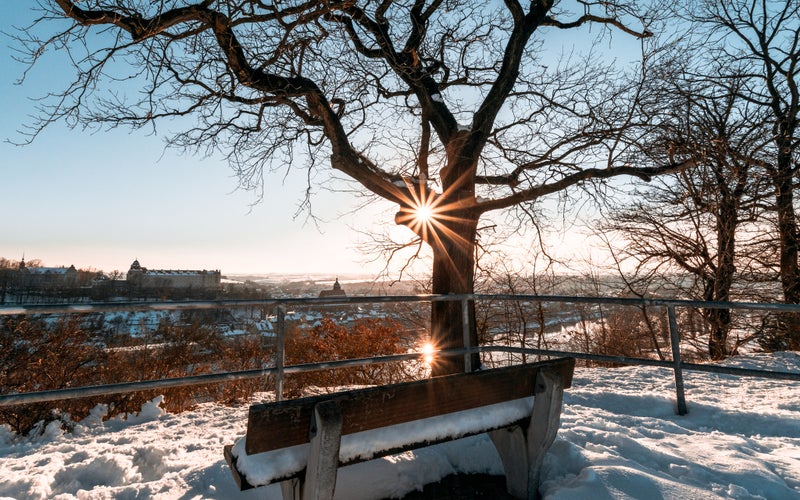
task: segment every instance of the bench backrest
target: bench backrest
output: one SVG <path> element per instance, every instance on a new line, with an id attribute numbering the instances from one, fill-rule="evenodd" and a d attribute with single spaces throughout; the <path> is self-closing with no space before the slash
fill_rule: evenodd
<path id="1" fill-rule="evenodd" d="M 562 377 L 564 389 L 570 387 L 574 365 L 573 357 L 504 368 L 438 377 L 417 381 L 251 406 L 244 450 L 249 455 L 308 443 L 313 409 L 317 403 L 331 400 L 336 402 L 342 414 L 342 435 L 349 434 L 427 418 L 532 396 L 536 393 L 536 380 L 540 370 L 557 373 Z"/>

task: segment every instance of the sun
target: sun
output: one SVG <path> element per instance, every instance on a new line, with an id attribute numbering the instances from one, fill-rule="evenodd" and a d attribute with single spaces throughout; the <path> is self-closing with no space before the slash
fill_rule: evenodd
<path id="1" fill-rule="evenodd" d="M 428 204 L 421 204 L 415 208 L 415 212 L 414 215 L 417 222 L 421 224 L 427 224 L 433 219 L 434 215 L 434 211 L 432 206 Z"/>
<path id="2" fill-rule="evenodd" d="M 422 358 L 426 365 L 430 366 L 434 363 L 436 349 L 434 345 L 430 342 L 426 342 L 422 345 L 421 350 Z"/>

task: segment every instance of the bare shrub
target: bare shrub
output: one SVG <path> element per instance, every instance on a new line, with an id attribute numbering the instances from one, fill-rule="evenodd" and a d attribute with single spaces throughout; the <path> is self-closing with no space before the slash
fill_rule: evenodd
<path id="1" fill-rule="evenodd" d="M 668 327 L 665 320 L 661 315 L 654 317 L 645 309 L 640 310 L 626 309 L 606 309 L 599 317 L 583 320 L 570 330 L 568 345 L 570 349 L 581 352 L 611 356 L 649 358 L 661 356 L 665 341 L 668 337 Z"/>
<path id="2" fill-rule="evenodd" d="M 226 337 L 214 328 L 195 323 L 190 325 L 164 325 L 144 338 L 144 342 L 115 350 L 109 365 L 114 367 L 113 377 L 115 382 L 175 378 L 219 372 L 262 368 L 272 359 L 271 349 L 266 346 L 261 336 L 246 336 Z M 263 379 L 181 387 L 119 395 L 111 401 L 116 412 L 126 412 L 137 411 L 143 403 L 162 393 L 165 397 L 163 407 L 169 412 L 180 412 L 193 408 L 197 403 L 212 401 L 233 404 L 246 400 L 255 392 L 264 390 L 269 381 Z"/>
<path id="3" fill-rule="evenodd" d="M 0 393 L 5 394 L 59 389 L 96 383 L 101 379 L 106 363 L 106 354 L 102 346 L 88 332 L 81 328 L 78 320 L 74 318 L 62 318 L 53 323 L 29 318 L 19 319 L 7 319 L 0 324 Z M 60 419 L 67 423 L 69 419 L 66 414 L 86 416 L 95 403 L 89 399 L 62 402 L 57 405 L 46 403 L 0 408 L 0 424 L 8 424 L 16 433 L 27 434 L 41 421 L 47 422 Z"/>
<path id="4" fill-rule="evenodd" d="M 343 325 L 337 324 L 332 318 L 325 318 L 312 328 L 303 330 L 298 328 L 290 329 L 286 341 L 286 365 L 292 365 L 405 353 L 403 343 L 405 330 L 400 323 L 390 319 L 362 319 L 357 321 L 349 328 Z M 404 370 L 403 363 L 382 363 L 355 367 L 296 374 L 287 377 L 286 390 L 290 396 L 296 397 L 302 394 L 303 389 L 309 386 L 332 387 L 347 385 L 368 385 L 392 383 L 408 379 L 409 375 Z"/>
<path id="5" fill-rule="evenodd" d="M 0 394 L 31 392 L 84 386 L 176 378 L 215 372 L 262 368 L 271 361 L 273 348 L 266 345 L 262 336 L 226 337 L 213 328 L 197 324 L 177 326 L 166 324 L 140 338 L 129 338 L 119 346 L 108 348 L 95 333 L 95 329 L 85 327 L 79 318 L 63 318 L 56 322 L 26 318 L 21 320 L 7 320 L 0 325 Z M 164 395 L 163 408 L 171 413 L 190 409 L 200 402 L 217 401 L 227 404 L 240 403 L 272 383 L 265 379 L 258 379 L 155 390 L 37 404 L 0 408 L 0 424 L 7 424 L 18 434 L 26 434 L 54 420 L 61 420 L 63 427 L 70 427 L 74 421 L 85 418 L 96 405 L 101 403 L 108 406 L 107 417 L 140 411 L 141 405 L 159 395 Z"/>

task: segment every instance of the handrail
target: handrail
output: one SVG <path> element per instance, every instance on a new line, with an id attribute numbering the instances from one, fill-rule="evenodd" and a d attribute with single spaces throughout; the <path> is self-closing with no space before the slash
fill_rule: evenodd
<path id="1" fill-rule="evenodd" d="M 670 368 L 675 374 L 677 413 L 681 415 L 687 413 L 683 383 L 683 370 L 800 381 L 800 373 L 749 369 L 682 362 L 680 348 L 680 339 L 675 313 L 675 307 L 718 309 L 739 309 L 800 312 L 800 304 L 751 303 L 747 302 L 713 302 L 677 299 L 544 295 L 473 294 L 443 295 L 365 296 L 349 297 L 296 298 L 163 302 L 112 302 L 77 304 L 57 304 L 9 305 L 0 306 L 0 316 L 27 315 L 55 315 L 126 311 L 162 311 L 216 309 L 255 306 L 278 306 L 276 367 L 173 378 L 25 393 L 0 395 L 0 407 L 113 394 L 243 380 L 275 375 L 276 379 L 276 398 L 282 399 L 284 375 L 326 369 L 331 369 L 420 359 L 423 353 L 414 353 L 284 366 L 284 319 L 287 306 L 316 306 L 380 303 L 457 301 L 462 303 L 464 327 L 464 348 L 436 351 L 441 356 L 464 355 L 466 368 L 470 369 L 470 354 L 481 352 L 500 352 L 548 356 L 568 356 L 591 361 Z M 664 307 L 668 316 L 673 359 L 668 361 L 565 351 L 494 345 L 469 346 L 469 316 L 466 312 L 469 301 L 482 300 L 569 303 L 610 304 L 630 306 Z"/>
<path id="2" fill-rule="evenodd" d="M 279 368 L 268 368 L 216 373 L 174 378 L 43 391 L 24 393 L 0 395 L 0 407 L 66 400 L 113 394 L 122 394 L 149 390 L 181 387 L 252 379 L 278 374 Z M 477 352 L 484 353 L 498 352 L 556 357 L 572 357 L 589 361 L 670 368 L 674 367 L 673 362 L 643 358 L 634 358 L 563 351 L 490 345 L 476 348 L 468 348 L 440 350 L 434 353 L 440 356 L 453 356 L 469 354 Z M 385 363 L 418 360 L 429 353 L 416 352 L 405 354 L 369 357 L 285 366 L 283 370 L 285 374 L 305 373 L 326 369 L 335 369 Z M 682 363 L 684 369 L 695 371 L 783 380 L 800 381 L 800 373 L 771 371 L 691 363 Z"/>
<path id="3" fill-rule="evenodd" d="M 80 304 L 39 304 L 5 305 L 0 306 L 0 316 L 44 314 L 73 314 L 120 311 L 144 311 L 193 310 L 256 306 L 288 306 L 339 305 L 373 303 L 420 302 L 491 300 L 504 300 L 542 302 L 605 304 L 636 306 L 665 306 L 716 309 L 735 309 L 770 310 L 800 313 L 800 304 L 706 301 L 679 299 L 655 298 L 578 296 L 549 295 L 472 294 L 422 294 L 416 295 L 303 298 L 231 299 L 195 301 L 163 301 L 99 302 Z"/>

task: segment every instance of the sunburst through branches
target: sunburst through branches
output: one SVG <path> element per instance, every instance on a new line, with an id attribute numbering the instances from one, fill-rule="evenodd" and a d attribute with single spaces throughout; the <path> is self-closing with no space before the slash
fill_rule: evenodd
<path id="1" fill-rule="evenodd" d="M 466 251 L 472 245 L 468 238 L 473 238 L 474 227 L 470 229 L 469 225 L 477 222 L 464 216 L 474 208 L 474 199 L 472 205 L 463 199 L 454 201 L 452 190 L 463 183 L 457 182 L 446 191 L 440 194 L 433 191 L 426 186 L 411 179 L 404 179 L 407 190 L 403 192 L 401 207 L 395 218 L 395 222 L 408 227 L 424 241 L 435 249 L 444 250 L 439 256 L 449 259 L 451 265 L 455 266 L 450 253 L 455 246 L 462 248 Z"/>

